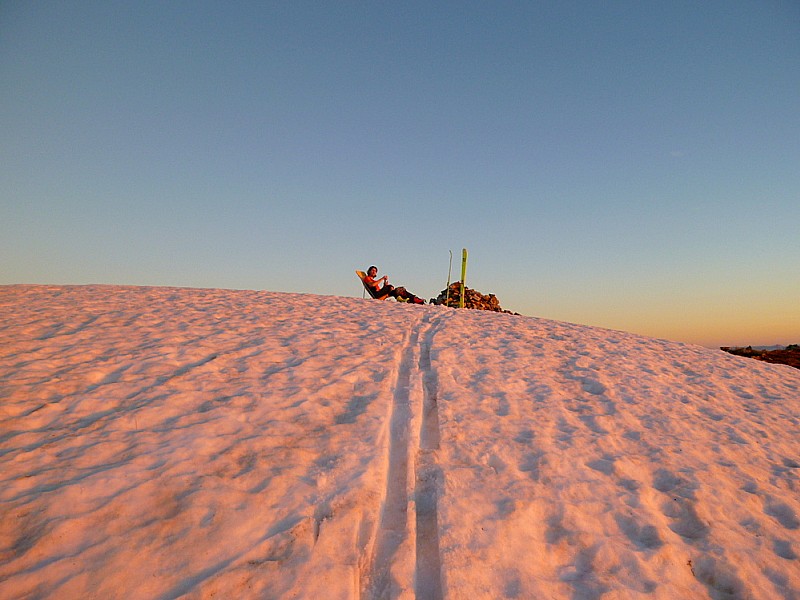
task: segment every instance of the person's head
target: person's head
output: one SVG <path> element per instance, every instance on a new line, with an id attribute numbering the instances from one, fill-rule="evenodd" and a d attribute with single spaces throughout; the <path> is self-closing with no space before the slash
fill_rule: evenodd
<path id="1" fill-rule="evenodd" d="M 378 270 L 376 266 L 370 266 L 367 271 L 367 274 L 371 277 L 375 277 L 376 274 L 377 276 Z"/>

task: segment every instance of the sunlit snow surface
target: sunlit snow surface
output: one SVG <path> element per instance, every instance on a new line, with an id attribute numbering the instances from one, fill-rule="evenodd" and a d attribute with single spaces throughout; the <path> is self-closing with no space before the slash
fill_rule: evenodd
<path id="1" fill-rule="evenodd" d="M 348 298 L 261 292 L 161 288 L 0 286 L 0 598 L 468 598 L 664 598 L 800 598 L 800 370 L 631 334 L 519 316 Z"/>

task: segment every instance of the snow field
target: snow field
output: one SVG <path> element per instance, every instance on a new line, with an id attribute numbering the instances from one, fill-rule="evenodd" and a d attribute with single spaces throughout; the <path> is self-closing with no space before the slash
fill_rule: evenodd
<path id="1" fill-rule="evenodd" d="M 4 286 L 0 296 L 0 598 L 580 598 L 800 598 L 800 371 L 715 351 L 613 331 L 519 316 L 343 298 L 265 292 L 98 286 Z"/>

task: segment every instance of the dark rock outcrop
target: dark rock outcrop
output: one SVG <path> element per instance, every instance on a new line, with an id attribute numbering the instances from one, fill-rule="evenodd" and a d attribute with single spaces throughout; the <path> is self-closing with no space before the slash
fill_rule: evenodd
<path id="1" fill-rule="evenodd" d="M 750 346 L 744 348 L 728 347 L 721 347 L 721 350 L 739 356 L 757 359 L 766 362 L 778 364 L 785 364 L 800 369 L 800 345 L 792 344 L 783 349 L 771 350 L 763 350 L 755 349 Z"/>

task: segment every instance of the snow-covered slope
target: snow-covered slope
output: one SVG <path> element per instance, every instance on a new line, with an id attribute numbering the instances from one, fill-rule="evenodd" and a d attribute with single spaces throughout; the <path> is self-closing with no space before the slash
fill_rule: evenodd
<path id="1" fill-rule="evenodd" d="M 706 349 L 617 332 L 526 317 L 347 298 L 260 292 L 156 288 L 5 286 L 0 297 L 0 598 L 565 598 L 800 598 L 800 371 Z"/>

